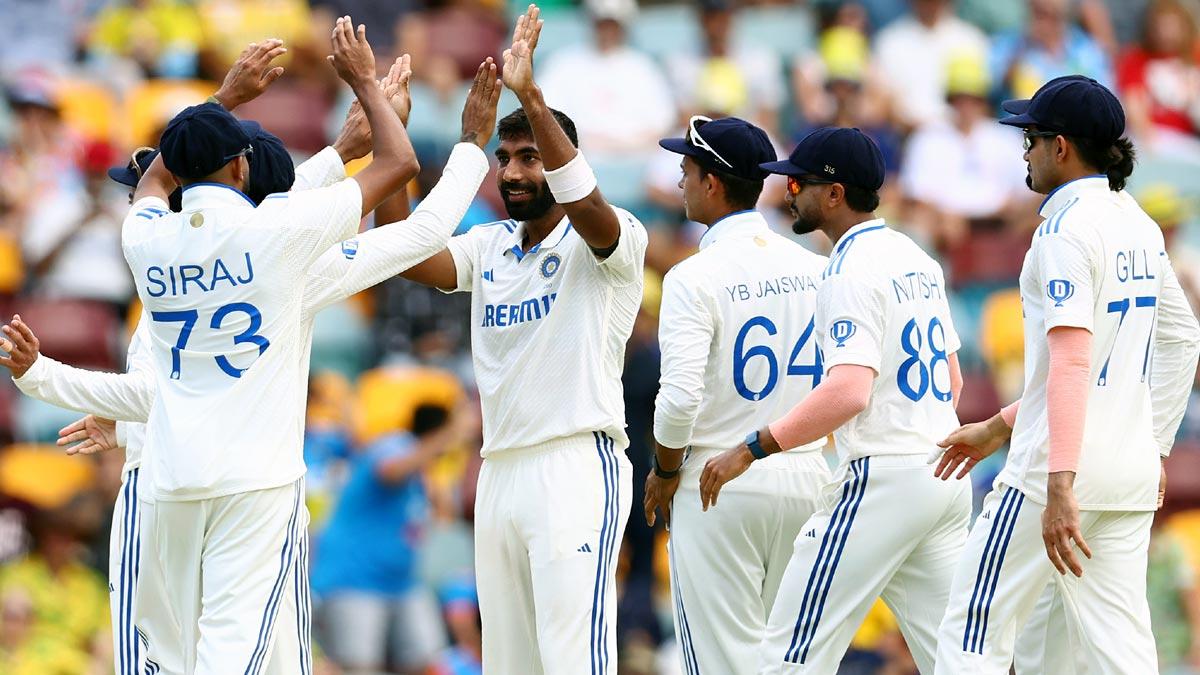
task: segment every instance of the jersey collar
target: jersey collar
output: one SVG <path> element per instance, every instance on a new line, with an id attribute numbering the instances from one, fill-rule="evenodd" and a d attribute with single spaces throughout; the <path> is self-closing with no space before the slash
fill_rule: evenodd
<path id="1" fill-rule="evenodd" d="M 506 247 L 503 254 L 512 254 L 519 262 L 527 255 L 532 255 L 543 249 L 552 249 L 562 242 L 573 227 L 565 215 L 543 241 L 535 245 L 527 252 L 522 250 L 522 243 L 524 235 L 525 221 L 518 222 L 512 233 L 506 240 Z"/>
<path id="2" fill-rule="evenodd" d="M 866 232 L 882 229 L 886 227 L 885 221 L 882 217 L 865 221 L 854 226 L 847 230 L 843 235 L 836 243 L 833 249 L 834 254 L 838 253 L 846 249 L 854 238 Z"/>
<path id="3" fill-rule="evenodd" d="M 1040 216 L 1048 217 L 1058 211 L 1066 202 L 1082 193 L 1101 191 L 1109 191 L 1107 175 L 1097 174 L 1079 178 L 1060 185 L 1050 192 L 1043 201 L 1039 208 Z"/>
<path id="4" fill-rule="evenodd" d="M 723 239 L 728 238 L 761 234 L 767 232 L 769 228 L 765 219 L 757 210 L 750 209 L 734 212 L 726 215 L 714 222 L 703 235 L 698 246 L 701 250 Z"/>
<path id="5" fill-rule="evenodd" d="M 191 184 L 183 188 L 181 204 L 183 211 L 192 211 L 207 208 L 232 207 L 244 207 L 255 208 L 256 206 L 250 198 L 237 189 L 225 184 L 204 182 Z"/>

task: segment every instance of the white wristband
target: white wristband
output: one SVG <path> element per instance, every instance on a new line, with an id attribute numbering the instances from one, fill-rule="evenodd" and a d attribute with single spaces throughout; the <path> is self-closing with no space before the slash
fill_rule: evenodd
<path id="1" fill-rule="evenodd" d="M 578 201 L 588 196 L 598 186 L 594 173 L 581 152 L 577 152 L 574 158 L 558 169 L 543 171 L 547 184 L 557 203 L 564 204 Z"/>

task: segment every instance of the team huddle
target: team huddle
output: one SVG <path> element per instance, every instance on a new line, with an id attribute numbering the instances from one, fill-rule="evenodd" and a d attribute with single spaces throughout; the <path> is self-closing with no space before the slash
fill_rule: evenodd
<path id="1" fill-rule="evenodd" d="M 1029 188 L 1046 196 L 1020 277 L 1025 339 L 1025 395 L 987 421 L 960 426 L 956 413 L 962 382 L 944 272 L 916 243 L 875 215 L 886 173 L 879 148 L 859 129 L 818 128 L 780 162 L 765 132 L 744 120 L 692 117 L 684 136 L 659 143 L 680 156 L 686 216 L 708 227 L 698 250 L 665 276 L 660 314 L 661 377 L 654 418 L 655 453 L 643 504 L 646 521 L 667 520 L 675 628 L 685 673 L 834 673 L 870 606 L 880 597 L 892 609 L 921 673 L 959 673 L 1158 672 L 1145 592 L 1150 525 L 1166 484 L 1162 465 L 1181 420 L 1200 350 L 1200 331 L 1167 258 L 1160 229 L 1122 188 L 1134 165 L 1123 111 L 1112 93 L 1091 79 L 1071 75 L 1049 82 L 1029 100 L 1007 101 L 1004 123 L 1023 129 Z M 397 275 L 448 292 L 471 292 L 471 351 L 483 415 L 483 459 L 475 506 L 475 554 L 485 673 L 616 673 L 616 554 L 633 504 L 621 373 L 641 299 L 647 232 L 634 215 L 604 200 L 569 117 L 547 106 L 532 69 L 542 22 L 534 5 L 519 20 L 501 63 L 481 63 L 462 112 L 462 134 L 435 189 L 410 213 L 405 186 L 420 170 L 407 135 L 409 60 L 401 57 L 380 81 L 364 26 L 337 19 L 329 61 L 357 97 L 337 142 L 297 167 L 270 131 L 230 114 L 277 79 L 278 40 L 249 46 L 214 97 L 175 116 L 159 142 L 109 174 L 133 190 L 121 241 L 143 308 L 123 375 L 78 370 L 40 354 L 33 328 L 16 317 L 2 329 L 0 361 L 27 395 L 89 415 L 61 433 L 71 454 L 125 448 L 124 482 L 114 514 L 110 570 L 117 673 L 310 673 L 312 668 L 303 428 L 314 315 L 323 308 Z M 824 232 L 834 245 L 825 258 L 772 231 L 756 206 L 769 174 L 784 174 L 795 233 Z M 496 134 L 497 184 L 509 218 L 453 236 L 489 169 L 484 151 Z M 973 526 L 969 469 L 1008 443 L 1007 461 Z M 516 93 L 520 108 L 496 122 L 501 87 Z M 1054 635 L 1033 641 L 1021 631 L 1036 613 Z M 370 165 L 348 178 L 344 163 L 370 154 Z M 839 460 L 832 472 L 822 453 L 830 442 Z M 359 222 L 373 211 L 377 227 L 359 234 Z"/>

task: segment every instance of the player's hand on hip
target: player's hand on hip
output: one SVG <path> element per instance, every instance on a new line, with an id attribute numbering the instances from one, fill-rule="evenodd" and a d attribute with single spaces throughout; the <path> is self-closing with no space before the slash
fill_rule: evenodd
<path id="1" fill-rule="evenodd" d="M 737 447 L 726 451 L 706 462 L 700 478 L 700 493 L 703 511 L 707 511 L 710 506 L 715 506 L 720 491 L 723 485 L 743 474 L 755 460 L 744 443 Z"/>
<path id="2" fill-rule="evenodd" d="M 19 315 L 15 315 L 9 324 L 0 327 L 5 337 L 0 338 L 0 350 L 7 352 L 7 356 L 0 356 L 0 364 L 9 369 L 13 377 L 19 379 L 25 374 L 38 358 L 40 345 L 39 341 L 28 325 L 23 322 Z"/>
<path id="3" fill-rule="evenodd" d="M 119 447 L 116 437 L 116 430 L 114 421 L 92 415 L 88 415 L 59 430 L 57 445 L 66 448 L 66 454 L 70 455 L 81 454 L 86 455 L 115 449 Z"/>
<path id="4" fill-rule="evenodd" d="M 937 445 L 945 451 L 932 455 L 931 461 L 940 454 L 940 458 L 935 469 L 935 475 L 943 480 L 949 479 L 958 468 L 956 479 L 961 479 L 967 475 L 979 461 L 989 456 L 1002 447 L 1008 436 L 1000 430 L 993 428 L 991 421 L 964 425 L 950 434 Z"/>
<path id="5" fill-rule="evenodd" d="M 272 61 L 287 52 L 282 40 L 272 38 L 259 43 L 251 43 L 240 55 L 227 74 L 221 86 L 214 96 L 223 107 L 231 111 L 237 107 L 258 97 L 276 80 L 285 72 L 282 66 L 272 66 Z"/>
<path id="6" fill-rule="evenodd" d="M 1077 577 L 1082 577 L 1083 569 L 1074 551 L 1074 545 L 1089 559 L 1093 556 L 1081 533 L 1079 506 L 1073 493 L 1074 472 L 1052 472 L 1048 478 L 1047 503 L 1042 516 L 1043 540 L 1048 557 L 1060 574 L 1066 574 L 1068 570 Z"/>
<path id="7" fill-rule="evenodd" d="M 393 110 L 397 115 L 403 125 L 407 126 L 411 110 L 411 97 L 409 85 L 412 74 L 410 54 L 404 54 L 395 60 L 386 76 L 380 81 L 380 85 Z"/>
<path id="8" fill-rule="evenodd" d="M 375 58 L 371 47 L 366 38 L 366 27 L 360 24 L 356 31 L 350 16 L 344 16 L 337 19 L 331 35 L 332 53 L 328 58 L 333 65 L 340 78 L 353 88 L 371 86 L 376 86 L 375 75 L 376 71 Z"/>
<path id="9" fill-rule="evenodd" d="M 462 114 L 462 133 L 460 141 L 473 143 L 483 149 L 490 140 L 496 126 L 497 107 L 502 85 L 497 78 L 497 67 L 492 58 L 488 57 L 479 67 L 467 97 Z"/>
<path id="10" fill-rule="evenodd" d="M 503 52 L 503 67 L 502 74 L 503 84 L 520 97 L 535 88 L 533 69 L 533 57 L 543 24 L 540 18 L 540 9 L 534 4 L 530 4 L 525 14 L 519 17 L 515 28 L 511 47 Z"/>
<path id="11" fill-rule="evenodd" d="M 656 509 L 661 509 L 665 524 L 669 530 L 671 522 L 671 513 L 672 501 L 680 483 L 680 478 L 677 474 L 674 478 L 668 479 L 660 478 L 652 470 L 647 478 L 645 486 L 644 509 L 647 525 L 653 527 L 656 522 Z"/>

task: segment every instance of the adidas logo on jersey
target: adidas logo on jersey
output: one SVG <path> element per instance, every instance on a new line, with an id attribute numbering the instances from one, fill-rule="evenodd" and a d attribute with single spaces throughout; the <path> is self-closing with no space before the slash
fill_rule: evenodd
<path id="1" fill-rule="evenodd" d="M 981 519 L 985 520 L 989 520 L 991 516 L 991 514 L 990 510 L 987 510 L 982 513 L 979 517 Z"/>
<path id="2" fill-rule="evenodd" d="M 577 551 L 587 553 L 592 551 L 589 544 L 585 542 L 585 544 L 578 548 Z"/>
<path id="3" fill-rule="evenodd" d="M 805 536 L 809 538 L 816 538 L 816 533 L 815 529 L 810 529 L 809 531 L 805 533 Z"/>

